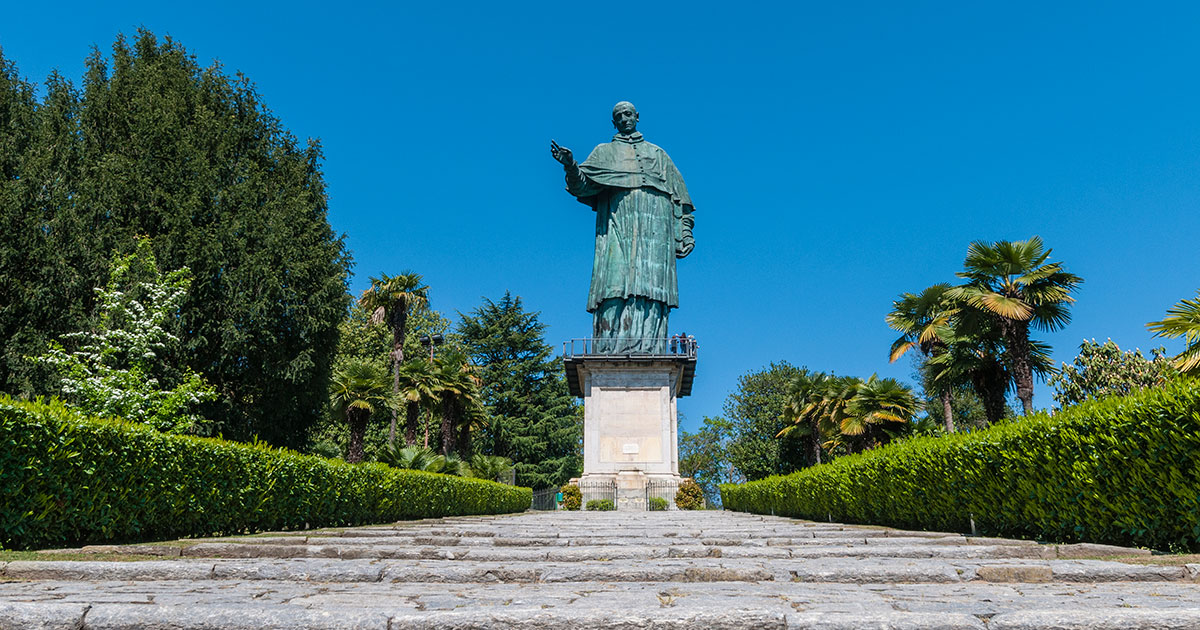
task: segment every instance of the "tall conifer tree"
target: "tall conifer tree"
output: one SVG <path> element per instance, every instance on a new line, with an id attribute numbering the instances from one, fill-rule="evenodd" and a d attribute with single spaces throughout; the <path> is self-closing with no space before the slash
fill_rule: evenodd
<path id="1" fill-rule="evenodd" d="M 130 249 L 135 238 L 148 235 L 163 269 L 191 268 L 195 279 L 181 313 L 179 357 L 216 387 L 221 397 L 206 413 L 225 436 L 244 439 L 256 435 L 278 445 L 303 446 L 307 427 L 322 414 L 338 323 L 348 307 L 347 279 L 350 262 L 341 239 L 329 227 L 319 143 L 300 144 L 267 109 L 245 76 L 228 77 L 218 66 L 203 69 L 181 45 L 142 29 L 131 45 L 123 36 L 114 44 L 111 61 L 97 51 L 88 58 L 81 98 L 65 82 L 52 77 L 46 101 L 37 108 L 36 139 L 22 164 L 20 201 L 4 215 L 23 217 L 19 233 L 33 242 L 24 257 L 32 285 L 42 284 L 52 295 L 27 299 L 15 335 L 32 338 L 45 328 L 52 336 L 86 327 L 92 288 L 102 284 L 112 252 Z M 6 353 L 0 386 L 8 390 L 45 388 L 31 377 L 22 382 L 13 372 L 20 359 Z M 19 273 L 5 258 L 0 276 Z"/>
<path id="2" fill-rule="evenodd" d="M 470 315 L 463 315 L 458 331 L 464 339 L 482 380 L 483 402 L 488 412 L 486 427 L 475 437 L 475 451 L 509 458 L 515 462 L 517 484 L 538 488 L 560 485 L 581 472 L 582 419 L 579 407 L 568 392 L 561 363 L 553 357 L 553 350 L 544 340 L 545 325 L 538 320 L 538 313 L 525 311 L 520 298 L 507 293 L 498 301 L 487 300 Z"/>

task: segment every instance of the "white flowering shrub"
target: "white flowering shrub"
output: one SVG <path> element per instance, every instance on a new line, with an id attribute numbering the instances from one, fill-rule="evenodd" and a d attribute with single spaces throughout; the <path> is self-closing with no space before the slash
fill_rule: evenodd
<path id="1" fill-rule="evenodd" d="M 189 270 L 185 267 L 164 275 L 160 273 L 148 239 L 141 239 L 134 254 L 115 257 L 106 287 L 98 287 L 97 322 L 94 330 L 67 334 L 59 341 L 51 342 L 48 352 L 34 359 L 56 370 L 60 376 L 64 399 L 69 405 L 91 414 L 113 416 L 147 424 L 161 431 L 172 433 L 203 433 L 205 421 L 197 412 L 200 405 L 216 398 L 216 392 L 200 375 L 185 367 L 173 371 L 163 364 L 165 350 L 178 339 L 168 331 L 168 323 L 177 316 L 191 282 Z M 170 387 L 159 381 L 163 374 L 177 372 Z"/>
<path id="2" fill-rule="evenodd" d="M 1079 354 L 1070 365 L 1064 363 L 1061 370 L 1050 377 L 1049 383 L 1054 389 L 1054 399 L 1062 408 L 1088 399 L 1116 395 L 1128 395 L 1146 388 L 1162 386 L 1179 374 L 1165 354 L 1165 348 L 1151 349 L 1151 358 L 1146 358 L 1139 350 L 1123 351 L 1110 339 L 1101 344 L 1093 340 L 1082 342 Z"/>

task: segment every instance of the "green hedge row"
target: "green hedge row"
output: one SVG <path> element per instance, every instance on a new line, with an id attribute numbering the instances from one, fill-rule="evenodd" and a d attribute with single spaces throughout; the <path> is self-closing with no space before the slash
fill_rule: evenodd
<path id="1" fill-rule="evenodd" d="M 1200 549 L 1200 382 L 1190 380 L 1128 396 L 1093 401 L 1074 406 L 1053 416 L 1042 414 L 1010 421 L 979 432 L 907 440 L 790 475 L 719 488 L 726 509 L 821 520 L 967 532 L 972 514 L 980 534 L 1033 538 L 1053 542 L 1097 542 L 1149 547 L 1166 550 Z"/>
<path id="2" fill-rule="evenodd" d="M 518 512 L 531 507 L 532 490 L 480 480 L 396 469 L 380 464 L 353 465 L 260 445 L 164 434 L 137 424 L 86 417 L 55 401 L 31 403 L 0 397 L 0 547 L 21 549 L 107 541 L 133 541 L 310 527 L 345 526 L 413 518 Z"/>

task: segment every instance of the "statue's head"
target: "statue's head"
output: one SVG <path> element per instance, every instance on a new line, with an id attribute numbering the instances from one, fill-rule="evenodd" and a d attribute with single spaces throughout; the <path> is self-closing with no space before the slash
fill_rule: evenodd
<path id="1" fill-rule="evenodd" d="M 612 121 L 614 126 L 620 134 L 627 135 L 635 133 L 639 119 L 637 111 L 633 104 L 627 101 L 621 101 L 614 106 L 612 113 Z"/>

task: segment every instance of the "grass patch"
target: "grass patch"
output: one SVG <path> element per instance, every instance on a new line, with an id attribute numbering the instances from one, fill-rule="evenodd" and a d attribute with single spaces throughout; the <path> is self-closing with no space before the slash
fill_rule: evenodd
<path id="1" fill-rule="evenodd" d="M 40 551 L 30 551 L 0 550 L 0 562 L 23 561 L 142 561 L 171 559 L 160 556 L 136 554 L 106 553 L 67 552 L 59 553 L 47 553 Z"/>

